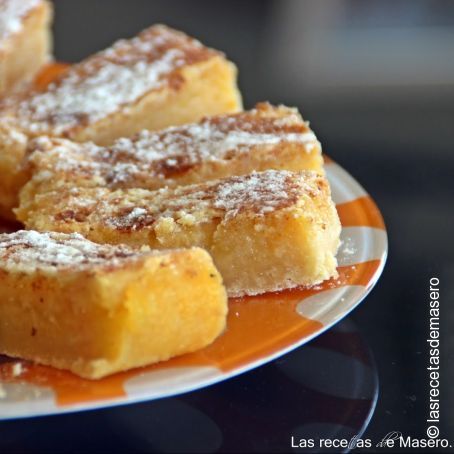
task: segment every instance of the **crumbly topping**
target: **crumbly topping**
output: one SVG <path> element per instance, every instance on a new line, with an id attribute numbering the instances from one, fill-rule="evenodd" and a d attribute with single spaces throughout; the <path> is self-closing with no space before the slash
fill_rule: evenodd
<path id="1" fill-rule="evenodd" d="M 22 28 L 22 19 L 28 12 L 36 7 L 42 0 L 0 0 L 0 39 L 4 39 L 11 34 L 19 32 Z"/>
<path id="2" fill-rule="evenodd" d="M 138 251 L 125 246 L 100 245 L 92 242 L 77 234 L 45 233 L 39 233 L 35 231 L 19 231 L 11 234 L 0 234 L 0 268 L 6 271 L 27 272 L 32 272 L 36 270 L 48 271 L 54 271 L 76 267 L 82 269 L 93 265 L 110 266 L 118 266 L 126 259 L 132 259 L 138 255 Z"/>
<path id="3" fill-rule="evenodd" d="M 63 140 L 53 139 L 39 139 L 43 143 L 35 145 L 37 149 L 45 150 L 46 154 L 41 158 L 47 167 L 59 173 L 80 174 L 102 178 L 101 183 L 114 188 L 140 186 L 142 180 L 153 178 L 171 178 L 181 174 L 204 162 L 225 160 L 242 153 L 248 153 L 254 146 L 273 147 L 283 144 L 297 144 L 302 146 L 302 150 L 309 152 L 318 142 L 314 134 L 302 120 L 298 113 L 291 109 L 281 107 L 277 108 L 269 106 L 266 114 L 256 109 L 248 112 L 207 118 L 198 123 L 168 128 L 159 132 L 143 131 L 132 138 L 121 138 L 110 147 L 100 147 L 91 143 L 77 144 Z"/>
<path id="4" fill-rule="evenodd" d="M 214 219 L 225 219 L 233 217 L 242 212 L 248 212 L 255 216 L 262 216 L 277 210 L 281 210 L 293 206 L 308 197 L 315 197 L 326 185 L 325 180 L 315 172 L 310 171 L 295 173 L 287 171 L 268 170 L 244 176 L 230 178 L 201 184 L 185 186 L 174 189 L 165 188 L 155 191 L 133 189 L 112 191 L 105 188 L 74 188 L 66 195 L 54 193 L 55 199 L 45 204 L 52 207 L 55 221 L 66 222 L 86 222 L 91 225 L 101 224 L 117 230 L 136 231 L 155 224 L 168 221 L 184 225 L 200 222 L 210 222 Z"/>
<path id="5" fill-rule="evenodd" d="M 251 210 L 259 214 L 269 213 L 274 211 L 294 204 L 302 194 L 302 190 L 310 189 L 301 180 L 297 179 L 293 173 L 286 171 L 275 171 L 271 170 L 264 173 L 254 173 L 241 177 L 232 177 L 227 182 L 222 181 L 216 186 L 214 201 L 214 206 L 226 211 L 229 216 L 234 216 L 239 212 L 245 210 Z"/>
<path id="6" fill-rule="evenodd" d="M 56 82 L 52 83 L 42 92 L 36 92 L 19 102 L 16 114 L 20 126 L 34 134 L 44 134 L 63 135 L 75 127 L 92 123 L 105 117 L 123 107 L 135 102 L 149 91 L 166 87 L 176 87 L 182 82 L 177 70 L 183 67 L 209 58 L 218 53 L 201 45 L 201 43 L 181 33 L 161 25 L 148 28 L 134 38 L 117 42 L 110 48 L 101 52 L 70 68 Z"/>

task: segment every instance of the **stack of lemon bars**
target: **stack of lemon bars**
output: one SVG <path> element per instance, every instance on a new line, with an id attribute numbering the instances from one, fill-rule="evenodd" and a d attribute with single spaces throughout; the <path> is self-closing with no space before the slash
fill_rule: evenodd
<path id="1" fill-rule="evenodd" d="M 325 175 L 320 142 L 296 109 L 262 102 L 250 110 L 243 110 L 235 65 L 221 53 L 176 30 L 160 25 L 152 26 L 131 39 L 122 40 L 68 68 L 44 88 L 31 82 L 39 69 L 51 60 L 49 26 L 52 15 L 50 4 L 43 0 L 6 0 L 0 12 L 0 88 L 3 97 L 0 108 L 0 211 L 2 218 L 19 221 L 25 229 L 0 236 L 0 353 L 68 370 L 91 380 L 200 349 L 212 343 L 225 330 L 229 298 L 315 285 L 336 275 L 336 257 L 341 227 Z"/>

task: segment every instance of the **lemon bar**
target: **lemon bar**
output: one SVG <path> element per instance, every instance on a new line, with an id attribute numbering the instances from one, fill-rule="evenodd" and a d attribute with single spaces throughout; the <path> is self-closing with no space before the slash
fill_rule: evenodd
<path id="1" fill-rule="evenodd" d="M 40 193 L 30 197 L 26 191 L 21 198 L 21 204 L 16 213 L 28 228 L 66 232 L 79 232 L 99 243 L 122 243 L 134 245 L 148 245 L 154 248 L 165 248 L 199 246 L 209 251 L 222 275 L 230 296 L 251 295 L 303 285 L 313 285 L 336 275 L 336 252 L 339 244 L 340 222 L 330 195 L 330 187 L 325 177 L 314 171 L 297 172 L 269 170 L 238 177 L 232 177 L 205 183 L 151 191 L 143 189 L 69 188 Z"/>
<path id="2" fill-rule="evenodd" d="M 13 185 L 5 186 L 0 179 L 0 205 L 2 212 L 11 215 L 23 177 L 20 172 L 20 166 L 27 147 L 28 139 L 40 135 L 68 138 L 78 142 L 91 141 L 103 145 L 112 143 L 116 138 L 130 136 L 144 128 L 152 130 L 199 120 L 204 116 L 238 111 L 241 107 L 241 100 L 236 84 L 236 68 L 222 53 L 204 46 L 198 41 L 163 25 L 149 27 L 131 40 L 123 40 L 71 67 L 45 89 L 25 92 L 6 98 L 0 108 L 0 122 L 3 126 L 0 133 L 0 175 L 12 175 Z M 11 135 L 18 139 L 11 144 Z M 8 146 L 3 145 L 5 136 Z"/>
<path id="3" fill-rule="evenodd" d="M 27 188 L 32 194 L 59 188 L 68 185 L 80 187 L 139 188 L 151 190 L 166 186 L 171 187 L 196 183 L 268 169 L 283 169 L 296 171 L 309 169 L 324 172 L 320 144 L 315 135 L 301 117 L 297 110 L 282 106 L 276 107 L 266 103 L 260 103 L 252 110 L 239 113 L 208 117 L 199 122 L 170 128 L 154 132 L 144 130 L 132 138 L 120 138 L 111 146 L 104 147 L 89 143 L 77 143 L 65 139 L 41 137 L 30 144 L 29 151 L 33 151 L 28 160 L 28 173 L 33 176 Z"/>
<path id="4" fill-rule="evenodd" d="M 32 79 L 43 64 L 49 61 L 51 46 L 50 23 L 52 16 L 52 9 L 49 2 L 42 0 L 0 0 L 0 94 L 19 88 Z"/>
<path id="5" fill-rule="evenodd" d="M 40 233 L 33 231 L 21 231 L 0 236 L 0 353 L 68 370 L 85 378 L 95 379 L 120 371 L 168 359 L 173 356 L 197 350 L 211 343 L 225 328 L 227 305 L 226 293 L 219 274 L 207 252 L 199 248 L 180 250 L 150 252 L 147 248 L 137 249 L 124 246 L 102 245 L 92 243 L 78 234 Z"/>

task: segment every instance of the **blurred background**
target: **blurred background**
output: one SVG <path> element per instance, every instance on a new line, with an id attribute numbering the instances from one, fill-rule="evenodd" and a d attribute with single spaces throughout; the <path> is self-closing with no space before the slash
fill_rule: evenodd
<path id="1" fill-rule="evenodd" d="M 454 243 L 454 2 L 447 0 L 234 0 L 224 1 L 186 0 L 56 0 L 55 49 L 57 59 L 73 62 L 107 46 L 115 39 L 131 36 L 152 23 L 162 22 L 183 30 L 211 46 L 224 51 L 239 67 L 240 83 L 246 108 L 262 100 L 297 106 L 316 132 L 327 154 L 342 165 L 365 186 L 381 208 L 389 230 L 390 254 L 384 274 L 373 293 L 351 317 L 364 336 L 376 360 L 379 379 L 379 397 L 377 407 L 365 436 L 378 441 L 393 429 L 417 437 L 425 436 L 428 401 L 427 354 L 429 278 L 436 275 L 441 281 L 442 356 L 442 436 L 454 440 L 454 393 L 450 383 L 454 377 Z"/>

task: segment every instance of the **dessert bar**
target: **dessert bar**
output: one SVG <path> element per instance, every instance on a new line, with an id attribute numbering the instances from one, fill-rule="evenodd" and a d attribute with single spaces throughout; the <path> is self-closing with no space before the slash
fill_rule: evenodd
<path id="1" fill-rule="evenodd" d="M 209 251 L 222 275 L 229 294 L 233 296 L 250 295 L 304 285 L 313 285 L 336 275 L 336 255 L 341 227 L 326 178 L 314 171 L 296 172 L 270 170 L 205 183 L 157 190 L 68 187 L 32 195 L 26 192 L 22 195 L 20 207 L 16 211 L 18 218 L 29 228 L 43 231 L 78 232 L 99 243 L 124 243 L 134 245 L 148 245 L 154 248 L 166 248 L 200 246 Z"/>
<path id="2" fill-rule="evenodd" d="M 155 189 L 166 186 L 171 187 L 196 183 L 268 169 L 303 170 L 315 170 L 323 174 L 323 163 L 320 145 L 315 135 L 301 117 L 297 110 L 281 106 L 275 107 L 267 103 L 260 103 L 252 110 L 239 113 L 209 117 L 199 122 L 170 128 L 154 132 L 144 130 L 132 138 L 120 138 L 112 146 L 102 147 L 90 142 L 78 143 L 64 139 L 43 137 L 36 139 L 29 145 L 30 155 L 24 170 L 31 180 L 26 189 L 33 194 L 68 186 L 85 187 L 132 188 Z"/>
<path id="3" fill-rule="evenodd" d="M 0 353 L 71 371 L 85 378 L 99 378 L 112 373 L 152 363 L 202 348 L 211 343 L 225 328 L 227 305 L 226 294 L 219 274 L 207 252 L 198 248 L 179 250 L 150 252 L 147 248 L 137 249 L 124 246 L 101 245 L 90 242 L 78 234 L 39 233 L 32 231 L 21 231 L 0 236 Z"/>

